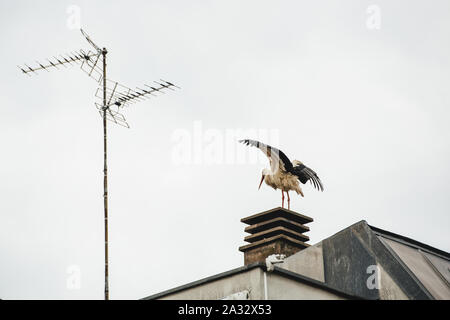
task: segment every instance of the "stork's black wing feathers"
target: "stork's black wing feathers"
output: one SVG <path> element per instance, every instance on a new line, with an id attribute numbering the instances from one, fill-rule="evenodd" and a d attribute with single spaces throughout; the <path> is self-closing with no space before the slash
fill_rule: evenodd
<path id="1" fill-rule="evenodd" d="M 246 145 L 254 146 L 262 150 L 270 159 L 274 154 L 275 158 L 277 155 L 278 157 L 283 163 L 286 170 L 286 171 L 291 172 L 293 168 L 293 166 L 291 162 L 287 156 L 280 150 L 260 142 L 255 140 L 246 139 L 244 140 L 240 140 L 238 141 Z"/>
<path id="2" fill-rule="evenodd" d="M 303 184 L 304 184 L 309 180 L 314 186 L 317 190 L 323 191 L 323 186 L 321 180 L 313 170 L 303 164 L 299 164 L 299 165 L 294 166 L 292 171 L 290 172 L 296 175 Z"/>

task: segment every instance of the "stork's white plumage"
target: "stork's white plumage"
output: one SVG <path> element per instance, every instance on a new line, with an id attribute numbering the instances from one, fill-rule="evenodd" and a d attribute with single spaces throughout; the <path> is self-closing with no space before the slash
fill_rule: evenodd
<path id="1" fill-rule="evenodd" d="M 288 209 L 290 209 L 290 200 L 289 191 L 292 190 L 303 197 L 304 195 L 300 186 L 299 182 L 305 184 L 308 180 L 318 190 L 323 191 L 323 186 L 321 180 L 313 170 L 305 166 L 302 162 L 295 160 L 291 162 L 287 156 L 282 151 L 255 140 L 246 139 L 238 141 L 247 145 L 256 147 L 263 151 L 269 159 L 271 169 L 263 169 L 260 183 L 258 190 L 261 186 L 263 181 L 268 185 L 276 190 L 280 189 L 282 193 L 282 207 L 284 207 L 284 192 L 287 192 L 288 204 Z"/>

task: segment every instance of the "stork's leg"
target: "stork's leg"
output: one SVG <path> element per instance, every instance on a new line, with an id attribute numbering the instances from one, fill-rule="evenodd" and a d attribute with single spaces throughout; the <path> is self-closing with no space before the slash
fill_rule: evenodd
<path id="1" fill-rule="evenodd" d="M 290 198 L 288 190 L 286 193 L 287 193 L 288 204 L 288 208 L 290 211 Z"/>
<path id="2" fill-rule="evenodd" d="M 282 208 L 284 208 L 284 192 L 285 191 L 281 190 L 282 194 Z"/>

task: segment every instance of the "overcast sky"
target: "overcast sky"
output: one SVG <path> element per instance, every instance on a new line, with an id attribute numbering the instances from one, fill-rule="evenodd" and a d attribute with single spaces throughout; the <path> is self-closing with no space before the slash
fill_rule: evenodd
<path id="1" fill-rule="evenodd" d="M 281 194 L 266 186 L 257 191 L 262 168 L 269 166 L 264 157 L 253 158 L 260 151 L 236 144 L 236 138 L 256 138 L 270 143 L 314 169 L 322 179 L 326 191 L 319 193 L 308 184 L 303 187 L 305 198 L 292 195 L 291 209 L 314 218 L 309 235 L 313 244 L 361 220 L 449 252 L 450 192 L 450 3 L 446 1 L 255 1 L 4 1 L 0 3 L 1 71 L 0 144 L 0 299 L 103 299 L 103 175 L 102 123 L 93 103 L 97 84 L 77 67 L 27 77 L 15 66 L 81 49 L 92 49 L 76 28 L 78 12 L 82 26 L 97 44 L 108 49 L 108 77 L 133 88 L 161 78 L 178 84 L 182 89 L 129 107 L 123 111 L 132 129 L 109 124 L 110 263 L 111 299 L 136 299 L 243 265 L 243 254 L 237 250 L 245 236 L 240 218 L 281 205 Z M 79 276 L 79 286 L 72 283 L 74 275 Z"/>

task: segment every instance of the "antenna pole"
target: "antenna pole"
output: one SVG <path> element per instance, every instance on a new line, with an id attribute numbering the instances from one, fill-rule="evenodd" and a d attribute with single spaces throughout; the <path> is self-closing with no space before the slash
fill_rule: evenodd
<path id="1" fill-rule="evenodd" d="M 108 200 L 107 177 L 107 115 L 107 111 L 106 82 L 106 57 L 107 51 L 104 47 L 102 51 L 103 59 L 103 124 L 104 146 L 104 212 L 105 252 L 105 290 L 104 294 L 105 296 L 105 300 L 109 300 L 109 281 L 108 274 L 109 276 L 108 259 Z"/>
<path id="2" fill-rule="evenodd" d="M 59 69 L 58 66 L 66 66 L 74 64 L 80 64 L 82 70 L 88 74 L 88 76 L 95 80 L 98 86 L 97 90 L 95 94 L 96 100 L 95 105 L 101 116 L 103 121 L 104 173 L 103 181 L 104 187 L 104 191 L 103 195 L 104 201 L 104 265 L 105 271 L 104 278 L 104 299 L 109 301 L 109 255 L 108 250 L 109 246 L 108 239 L 108 193 L 107 160 L 107 120 L 111 121 L 119 125 L 129 128 L 127 121 L 121 112 L 122 108 L 131 104 L 145 100 L 151 96 L 157 96 L 156 93 L 165 93 L 165 89 L 172 90 L 175 88 L 181 89 L 174 84 L 164 80 L 154 81 L 153 86 L 145 85 L 145 89 L 138 88 L 134 89 L 127 87 L 106 78 L 106 56 L 108 52 L 106 48 L 100 49 L 81 28 L 81 33 L 95 50 L 94 52 L 80 50 L 73 53 L 47 59 L 48 62 L 41 63 L 39 62 L 33 67 L 27 65 L 23 66 L 18 66 L 21 71 L 29 76 L 43 70 L 49 71 L 49 69 Z M 103 70 L 100 65 L 100 58 L 103 58 Z"/>

